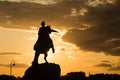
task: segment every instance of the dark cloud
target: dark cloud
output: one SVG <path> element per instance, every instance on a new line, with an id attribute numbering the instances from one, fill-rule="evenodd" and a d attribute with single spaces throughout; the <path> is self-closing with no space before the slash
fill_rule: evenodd
<path id="1" fill-rule="evenodd" d="M 10 65 L 4 64 L 0 64 L 0 66 L 6 67 L 10 67 Z"/>
<path id="2" fill-rule="evenodd" d="M 24 2 L 19 3 L 15 2 L 12 2 L 0 1 L 0 26 L 8 28 L 28 29 L 31 29 L 31 26 L 35 26 L 39 27 L 41 21 L 44 20 L 49 24 L 62 28 L 61 26 L 64 26 L 65 29 L 73 28 L 69 30 L 68 31 L 63 37 L 63 40 L 77 45 L 81 49 L 86 51 L 103 52 L 108 55 L 119 56 L 120 56 L 120 31 L 119 33 L 120 28 L 119 25 L 120 27 L 119 21 L 120 23 L 120 3 L 119 1 L 113 4 L 107 4 L 107 0 L 103 0 L 105 4 L 100 4 L 94 7 L 87 4 L 87 1 L 89 0 L 59 0 L 58 2 L 54 4 L 44 5 L 36 3 Z"/>
<path id="3" fill-rule="evenodd" d="M 107 63 L 101 63 L 93 66 L 100 67 L 112 67 L 112 65 Z"/>
<path id="4" fill-rule="evenodd" d="M 12 67 L 19 68 L 25 68 L 29 67 L 29 65 L 24 63 L 14 63 L 16 64 Z M 6 67 L 10 67 L 10 64 L 0 64 L 0 66 Z"/>
<path id="5" fill-rule="evenodd" d="M 116 71 L 120 70 L 120 66 L 117 66 L 109 68 L 110 71 Z"/>
<path id="6" fill-rule="evenodd" d="M 13 28 L 24 29 L 30 29 L 30 26 L 32 26 L 36 25 L 36 22 L 37 24 L 39 20 L 46 16 L 42 14 L 48 13 L 44 6 L 40 4 L 31 3 L 23 2 L 19 3 L 15 2 L 0 2 L 0 6 L 1 6 L 0 10 L 1 18 L 0 16 L 1 21 L 0 22 L 1 22 L 1 26 L 9 28 Z M 9 21 L 10 21 L 10 23 L 6 23 Z"/>
<path id="7" fill-rule="evenodd" d="M 9 52 L 3 52 L 5 53 L 0 53 L 0 55 L 23 55 L 21 53 Z"/>
<path id="8" fill-rule="evenodd" d="M 110 61 L 106 60 L 104 60 L 100 62 L 109 63 L 110 63 Z"/>
<path id="9" fill-rule="evenodd" d="M 116 63 L 112 63 L 109 61 L 100 61 L 102 62 L 96 65 L 93 66 L 97 67 L 101 67 L 105 68 L 109 71 L 116 71 L 120 70 L 120 61 L 119 61 Z"/>
<path id="10" fill-rule="evenodd" d="M 65 18 L 65 17 L 70 15 L 71 13 L 71 9 L 73 8 L 77 8 L 75 9 L 79 10 L 79 8 L 83 5 L 85 1 L 83 0 L 62 0 L 64 1 L 59 1 L 55 4 L 47 5 L 37 4 L 39 3 L 22 2 L 18 3 L 19 2 L 14 2 L 0 1 L 0 25 L 4 27 L 11 28 L 26 29 L 30 29 L 30 26 L 39 26 L 40 22 L 40 21 L 44 20 L 48 22 L 48 24 L 54 24 L 56 26 L 69 26 L 73 25 L 70 23 L 74 21 L 73 20 L 71 17 L 71 19 Z"/>
<path id="11" fill-rule="evenodd" d="M 93 66 L 98 67 L 108 68 L 106 69 L 109 71 L 116 71 L 120 70 L 120 65 L 117 65 L 115 66 L 109 63 L 100 63 L 96 65 Z"/>
<path id="12" fill-rule="evenodd" d="M 89 5 L 88 10 L 88 11 L 86 15 L 81 19 L 78 20 L 82 20 L 83 18 L 84 23 L 90 24 L 91 26 L 87 29 L 84 30 L 76 29 L 77 28 L 69 30 L 63 37 L 63 40 L 69 42 L 70 42 L 77 45 L 77 46 L 81 48 L 80 49 L 88 51 L 101 52 L 103 52 L 108 55 L 119 56 L 120 56 L 120 31 L 119 33 L 120 28 L 119 25 L 120 27 L 119 21 L 120 23 L 120 14 L 119 16 L 120 12 L 119 10 L 120 8 L 120 4 L 118 3 L 114 4 L 102 5 L 95 7 L 90 7 Z"/>

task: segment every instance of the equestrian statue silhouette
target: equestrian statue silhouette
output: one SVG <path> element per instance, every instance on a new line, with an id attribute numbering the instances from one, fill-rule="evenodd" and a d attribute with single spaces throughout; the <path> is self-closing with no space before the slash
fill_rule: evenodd
<path id="1" fill-rule="evenodd" d="M 38 38 L 34 46 L 35 54 L 34 59 L 32 63 L 33 64 L 38 64 L 38 58 L 40 54 L 44 54 L 44 59 L 46 62 L 47 63 L 48 63 L 47 59 L 48 53 L 47 53 L 51 47 L 52 49 L 53 54 L 55 51 L 53 42 L 49 35 L 50 34 L 52 33 L 50 32 L 58 32 L 58 31 L 51 29 L 50 26 L 46 25 L 48 26 L 45 26 L 45 22 L 43 20 L 41 23 L 41 28 L 39 30 L 38 34 Z"/>

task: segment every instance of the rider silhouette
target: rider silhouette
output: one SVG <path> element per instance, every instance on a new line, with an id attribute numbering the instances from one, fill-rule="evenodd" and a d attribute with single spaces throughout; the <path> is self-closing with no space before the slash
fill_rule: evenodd
<path id="1" fill-rule="evenodd" d="M 32 64 L 38 64 L 38 58 L 40 54 L 44 54 L 44 59 L 46 62 L 47 63 L 48 63 L 46 57 L 47 59 L 48 53 L 47 53 L 51 47 L 52 49 L 53 54 L 55 51 L 54 47 L 53 42 L 50 37 L 49 34 L 52 32 L 58 32 L 56 31 L 51 29 L 50 26 L 45 26 L 45 22 L 43 22 L 45 21 L 41 22 L 41 28 L 39 30 L 38 35 L 38 39 L 35 44 L 34 46 L 35 54 L 34 59 Z"/>

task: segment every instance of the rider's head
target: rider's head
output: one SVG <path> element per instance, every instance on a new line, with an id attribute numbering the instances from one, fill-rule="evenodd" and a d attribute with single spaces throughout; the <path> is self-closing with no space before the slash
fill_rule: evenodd
<path id="1" fill-rule="evenodd" d="M 41 24 L 43 26 L 45 26 L 45 21 L 42 21 Z"/>

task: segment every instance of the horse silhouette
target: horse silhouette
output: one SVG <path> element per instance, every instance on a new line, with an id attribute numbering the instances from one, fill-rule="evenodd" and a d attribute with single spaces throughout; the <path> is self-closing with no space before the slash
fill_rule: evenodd
<path id="1" fill-rule="evenodd" d="M 50 38 L 49 34 L 51 34 L 51 32 L 57 32 L 57 31 L 50 28 L 50 26 L 45 26 L 45 22 L 44 21 L 40 24 L 43 26 L 39 29 L 38 35 L 38 39 L 35 44 L 34 46 L 35 54 L 33 62 L 33 64 L 38 64 L 38 58 L 40 54 L 44 54 L 44 59 L 47 63 L 48 62 L 47 59 L 48 53 L 47 53 L 51 47 L 52 49 L 53 54 L 55 51 L 52 39 Z"/>

